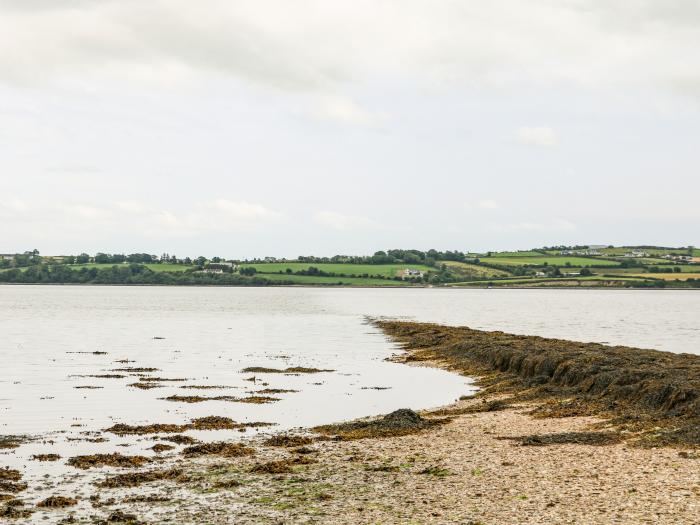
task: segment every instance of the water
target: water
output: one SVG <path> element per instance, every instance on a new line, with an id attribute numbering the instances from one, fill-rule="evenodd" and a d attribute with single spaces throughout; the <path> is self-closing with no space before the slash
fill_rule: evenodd
<path id="1" fill-rule="evenodd" d="M 676 352 L 700 353 L 700 293 L 679 291 L 386 289 L 128 287 L 0 286 L 0 434 L 27 434 L 41 438 L 13 451 L 0 451 L 0 465 L 23 466 L 30 476 L 59 471 L 62 465 L 25 461 L 33 453 L 58 452 L 65 456 L 81 453 L 113 452 L 120 443 L 128 453 L 142 452 L 154 443 L 149 439 L 118 438 L 109 434 L 106 444 L 85 441 L 92 433 L 116 423 L 184 423 L 195 417 L 211 415 L 229 416 L 237 421 L 265 421 L 277 424 L 276 430 L 320 424 L 387 412 L 404 406 L 418 409 L 443 405 L 474 391 L 469 379 L 441 370 L 409 366 L 384 361 L 399 349 L 365 320 L 365 316 L 382 316 L 469 326 L 474 328 L 661 349 Z M 265 387 L 297 390 L 277 396 L 282 400 L 264 405 L 211 401 L 189 405 L 161 399 L 170 395 L 230 395 L 241 397 Z M 81 378 L 129 366 L 159 368 L 151 375 L 169 378 L 186 378 L 187 382 L 166 382 L 162 388 L 142 390 L 127 386 L 139 380 L 134 373 L 123 379 Z M 258 374 L 256 384 L 241 369 L 250 366 L 283 367 L 302 366 L 335 370 L 331 372 L 298 375 Z M 232 438 L 232 431 L 201 432 L 196 437 L 212 439 Z M 223 390 L 192 390 L 179 388 L 183 385 L 226 385 Z M 75 389 L 76 385 L 103 387 L 98 389 Z"/>

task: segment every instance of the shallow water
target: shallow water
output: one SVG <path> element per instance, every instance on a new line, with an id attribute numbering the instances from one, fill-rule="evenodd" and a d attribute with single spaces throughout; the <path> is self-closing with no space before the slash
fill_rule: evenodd
<path id="1" fill-rule="evenodd" d="M 468 379 L 445 371 L 402 365 L 384 360 L 399 349 L 366 321 L 364 316 L 384 316 L 461 325 L 477 328 L 662 349 L 675 352 L 700 353 L 700 293 L 680 291 L 381 289 L 0 286 L 0 434 L 31 434 L 42 438 L 13 451 L 0 451 L 0 465 L 23 465 L 35 474 L 60 471 L 62 464 L 27 462 L 29 454 L 55 451 L 66 457 L 80 453 L 112 452 L 122 443 L 124 452 L 138 453 L 153 445 L 152 439 L 119 438 L 108 434 L 105 444 L 74 440 L 92 437 L 89 433 L 119 423 L 184 423 L 195 417 L 211 415 L 227 416 L 239 421 L 266 421 L 278 424 L 273 430 L 324 423 L 386 412 L 403 407 L 418 409 L 444 405 L 473 390 Z M 266 387 L 298 390 L 276 396 L 280 401 L 264 405 L 216 401 L 188 404 L 162 400 L 168 395 L 238 396 Z M 139 380 L 136 373 L 121 379 L 81 377 L 130 366 L 159 368 L 152 376 L 188 379 L 184 382 L 165 382 L 161 388 L 142 390 L 127 386 Z M 330 372 L 297 375 L 241 373 L 247 366 L 286 367 L 299 366 L 334 369 Z M 238 432 L 220 431 L 193 434 L 204 439 L 230 438 Z M 230 388 L 219 390 L 182 390 L 181 385 L 222 385 Z M 76 385 L 103 387 L 98 389 L 75 389 Z M 257 382 L 245 381 L 255 374 Z"/>

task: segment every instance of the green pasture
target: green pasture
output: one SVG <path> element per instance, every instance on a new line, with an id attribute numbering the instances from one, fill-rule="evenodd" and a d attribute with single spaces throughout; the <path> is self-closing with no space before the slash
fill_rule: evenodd
<path id="1" fill-rule="evenodd" d="M 513 251 L 495 252 L 491 252 L 491 257 L 539 257 L 543 256 L 543 252 L 531 250 L 524 250 L 522 251 Z M 482 257 L 487 258 L 484 254 Z"/>
<path id="2" fill-rule="evenodd" d="M 192 265 L 165 263 L 147 263 L 142 265 L 155 272 L 181 272 L 194 267 Z M 68 267 L 72 269 L 89 268 L 110 268 L 113 266 L 127 266 L 131 263 L 87 263 L 83 264 L 78 264 L 68 265 Z"/>
<path id="3" fill-rule="evenodd" d="M 527 257 L 485 257 L 480 261 L 489 264 L 511 266 L 520 266 L 524 265 L 539 266 L 545 265 L 562 267 L 566 266 L 577 267 L 582 267 L 595 265 L 604 266 L 619 266 L 620 262 L 599 258 L 601 257 L 553 256 L 548 257 L 544 256 L 537 257 L 529 256 Z"/>
<path id="4" fill-rule="evenodd" d="M 601 281 L 620 282 L 641 282 L 645 278 L 625 277 L 586 276 L 586 277 L 538 278 L 528 278 L 500 279 L 491 281 L 487 280 L 479 281 L 471 281 L 456 283 L 449 283 L 453 286 L 488 286 L 517 285 L 524 285 L 550 283 L 555 284 L 565 285 L 574 281 L 579 282 Z"/>
<path id="5" fill-rule="evenodd" d="M 362 264 L 332 263 L 308 263 L 290 262 L 288 263 L 242 263 L 241 268 L 250 267 L 255 268 L 258 273 L 265 274 L 286 274 L 286 270 L 289 269 L 293 272 L 307 270 L 311 267 L 315 267 L 324 272 L 337 274 L 361 276 L 365 274 L 369 276 L 380 275 L 387 277 L 395 277 L 400 272 L 407 268 L 418 270 L 425 272 L 436 269 L 423 265 L 389 264 L 380 265 Z"/>
<path id="6" fill-rule="evenodd" d="M 505 270 L 501 270 L 479 265 L 454 261 L 442 261 L 456 275 L 477 278 L 506 277 L 511 274 Z"/>
<path id="7" fill-rule="evenodd" d="M 390 279 L 357 278 L 347 277 L 336 277 L 310 276 L 290 274 L 261 273 L 258 277 L 273 281 L 290 281 L 295 284 L 300 284 L 315 285 L 319 284 L 324 285 L 336 285 L 340 284 L 344 285 L 365 286 L 408 286 L 410 283 L 406 281 L 398 281 Z"/>

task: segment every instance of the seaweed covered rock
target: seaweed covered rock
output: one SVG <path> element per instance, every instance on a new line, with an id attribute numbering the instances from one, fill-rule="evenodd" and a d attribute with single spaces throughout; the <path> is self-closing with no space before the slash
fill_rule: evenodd
<path id="1" fill-rule="evenodd" d="M 510 392 L 524 400 L 544 401 L 565 400 L 572 407 L 579 407 L 574 412 L 615 417 L 622 424 L 633 425 L 633 430 L 643 432 L 658 426 L 665 428 L 655 432 L 651 444 L 680 443 L 700 445 L 700 356 L 594 343 L 584 343 L 534 336 L 524 336 L 423 323 L 392 321 L 376 321 L 376 325 L 405 347 L 405 360 L 436 361 L 447 368 L 478 377 L 486 392 Z"/>
<path id="2" fill-rule="evenodd" d="M 411 409 L 404 408 L 395 411 L 380 418 L 316 427 L 312 430 L 322 434 L 336 436 L 341 439 L 351 439 L 374 438 L 408 435 L 439 425 L 447 421 L 446 419 L 425 419 Z"/>

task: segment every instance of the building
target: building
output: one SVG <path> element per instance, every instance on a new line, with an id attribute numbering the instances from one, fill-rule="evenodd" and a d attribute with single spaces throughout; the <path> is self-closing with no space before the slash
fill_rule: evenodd
<path id="1" fill-rule="evenodd" d="M 572 256 L 570 255 L 591 256 L 600 256 L 604 254 L 596 248 L 586 248 L 588 249 L 574 250 L 564 250 L 560 251 L 560 255 L 567 255 Z"/>
<path id="2" fill-rule="evenodd" d="M 228 273 L 232 273 L 237 267 L 234 263 L 230 262 L 221 262 L 217 263 L 208 263 L 200 272 L 207 273 L 212 273 L 219 274 Z"/>
<path id="3" fill-rule="evenodd" d="M 423 277 L 423 272 L 419 270 L 407 268 L 403 270 L 403 278 L 410 278 Z"/>
<path id="4" fill-rule="evenodd" d="M 684 262 L 688 263 L 699 262 L 700 258 L 696 258 L 692 256 L 688 255 L 667 254 L 663 256 L 663 258 L 671 260 L 678 262 Z M 697 259 L 697 261 L 694 260 Z"/>

